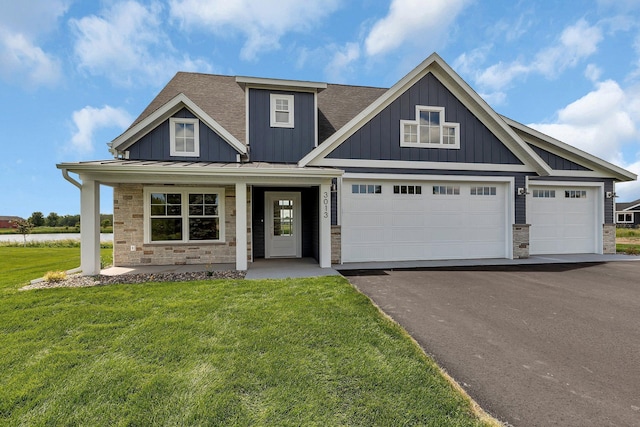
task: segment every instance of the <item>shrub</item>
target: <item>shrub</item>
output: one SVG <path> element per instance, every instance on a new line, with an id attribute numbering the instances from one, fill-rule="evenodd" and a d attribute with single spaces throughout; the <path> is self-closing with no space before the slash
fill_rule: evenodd
<path id="1" fill-rule="evenodd" d="M 628 255 L 636 255 L 640 254 L 640 249 L 636 246 L 630 246 L 625 249 L 625 253 Z"/>
<path id="2" fill-rule="evenodd" d="M 62 271 L 49 271 L 43 277 L 44 281 L 49 282 L 57 282 L 64 281 L 67 277 L 67 276 L 66 272 Z"/>

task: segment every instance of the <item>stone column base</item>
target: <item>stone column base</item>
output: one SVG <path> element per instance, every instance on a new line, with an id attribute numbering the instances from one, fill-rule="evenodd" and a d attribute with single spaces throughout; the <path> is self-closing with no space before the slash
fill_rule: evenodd
<path id="1" fill-rule="evenodd" d="M 616 254 L 616 224 L 603 224 L 603 254 Z"/>
<path id="2" fill-rule="evenodd" d="M 529 234 L 530 224 L 513 224 L 513 259 L 522 259 L 529 258 Z"/>
<path id="3" fill-rule="evenodd" d="M 341 263 L 341 226 L 337 225 L 331 225 L 331 264 L 337 264 Z"/>

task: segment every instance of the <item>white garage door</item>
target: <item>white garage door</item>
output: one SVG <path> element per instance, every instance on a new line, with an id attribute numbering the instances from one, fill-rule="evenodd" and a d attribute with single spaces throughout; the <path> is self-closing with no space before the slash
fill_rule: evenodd
<path id="1" fill-rule="evenodd" d="M 530 186 L 527 204 L 527 221 L 530 225 L 530 254 L 562 254 L 597 253 L 597 240 L 596 206 L 597 192 L 595 188 L 560 186 Z"/>
<path id="2" fill-rule="evenodd" d="M 476 183 L 413 181 L 408 182 L 353 180 L 344 179 L 342 191 L 342 262 L 421 260 L 451 259 L 507 258 L 507 222 L 506 183 Z"/>

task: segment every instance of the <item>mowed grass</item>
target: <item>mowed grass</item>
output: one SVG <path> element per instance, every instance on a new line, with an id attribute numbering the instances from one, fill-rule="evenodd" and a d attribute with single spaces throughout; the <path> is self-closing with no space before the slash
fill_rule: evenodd
<path id="1" fill-rule="evenodd" d="M 626 253 L 632 255 L 636 255 L 640 254 L 640 230 L 631 228 L 616 228 L 616 236 L 617 242 L 616 247 L 616 251 Z"/>
<path id="2" fill-rule="evenodd" d="M 0 248 L 0 425 L 131 426 L 172 425 L 374 426 L 424 425 L 435 426 L 466 426 L 491 425 L 492 421 L 474 414 L 471 403 L 442 376 L 438 368 L 396 324 L 386 318 L 342 277 L 284 280 L 227 280 L 207 281 L 18 291 L 19 286 L 49 270 L 77 267 L 80 250 L 72 248 Z"/>

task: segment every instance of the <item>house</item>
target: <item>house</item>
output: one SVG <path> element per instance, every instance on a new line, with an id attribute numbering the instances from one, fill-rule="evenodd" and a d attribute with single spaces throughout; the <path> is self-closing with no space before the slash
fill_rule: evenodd
<path id="1" fill-rule="evenodd" d="M 24 220 L 20 217 L 16 216 L 0 216 L 0 228 L 4 229 L 11 228 L 17 228 L 17 221 Z"/>
<path id="2" fill-rule="evenodd" d="M 620 227 L 632 228 L 636 228 L 640 227 L 640 199 L 631 202 L 623 203 L 616 203 L 616 224 Z"/>
<path id="3" fill-rule="evenodd" d="M 57 164 L 65 178 L 81 189 L 82 243 L 82 268 L 85 275 L 99 272 L 99 195 L 101 185 L 114 187 L 114 265 L 119 266 L 232 263 L 241 271 L 257 258 L 314 257 L 322 268 L 341 263 L 416 260 L 495 258 L 525 258 L 531 254 L 608 253 L 615 252 L 614 183 L 637 179 L 634 174 L 496 113 L 444 60 L 434 53 L 389 89 L 254 77 L 177 73 L 129 128 L 109 144 L 114 159 Z"/>

